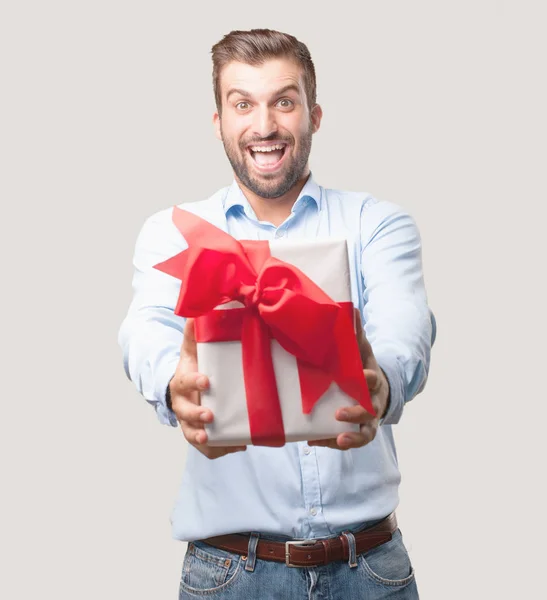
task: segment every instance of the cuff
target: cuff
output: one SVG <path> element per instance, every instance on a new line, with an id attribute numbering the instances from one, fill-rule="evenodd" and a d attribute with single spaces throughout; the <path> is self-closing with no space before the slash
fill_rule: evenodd
<path id="1" fill-rule="evenodd" d="M 159 368 L 156 374 L 155 381 L 155 402 L 154 402 L 156 413 L 160 423 L 177 427 L 178 423 L 177 419 L 173 411 L 168 408 L 166 400 L 166 392 L 170 381 L 175 373 L 179 361 L 178 357 L 174 360 L 168 361 Z"/>
<path id="2" fill-rule="evenodd" d="M 390 356 L 376 356 L 377 363 L 384 373 L 389 384 L 390 390 L 390 399 L 388 409 L 381 421 L 383 425 L 392 425 L 398 423 L 402 415 L 404 404 L 404 380 L 401 368 L 397 359 Z"/>

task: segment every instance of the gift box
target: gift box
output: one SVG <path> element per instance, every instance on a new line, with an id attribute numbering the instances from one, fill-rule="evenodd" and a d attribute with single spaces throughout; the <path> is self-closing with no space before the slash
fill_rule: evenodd
<path id="1" fill-rule="evenodd" d="M 347 431 L 358 431 L 359 425 L 336 421 L 336 409 L 359 403 L 374 414 L 364 376 L 355 333 L 347 244 L 345 239 L 248 241 L 239 241 L 190 212 L 174 207 L 173 221 L 188 244 L 187 249 L 155 267 L 181 280 L 181 290 L 174 313 L 195 319 L 199 371 L 209 376 L 210 388 L 201 394 L 201 404 L 211 409 L 215 419 L 206 429 L 211 446 L 255 445 L 282 446 L 287 442 L 329 439 Z"/>

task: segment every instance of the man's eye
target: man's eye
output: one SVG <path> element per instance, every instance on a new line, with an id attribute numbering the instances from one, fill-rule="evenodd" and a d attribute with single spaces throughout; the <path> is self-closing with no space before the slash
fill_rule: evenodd
<path id="1" fill-rule="evenodd" d="M 282 99 L 278 101 L 278 105 L 282 108 L 290 108 L 294 105 L 293 104 L 292 100 L 288 99 Z"/>
<path id="2" fill-rule="evenodd" d="M 239 110 L 247 110 L 249 107 L 249 103 L 244 101 L 240 102 L 239 101 L 236 105 L 236 108 Z"/>

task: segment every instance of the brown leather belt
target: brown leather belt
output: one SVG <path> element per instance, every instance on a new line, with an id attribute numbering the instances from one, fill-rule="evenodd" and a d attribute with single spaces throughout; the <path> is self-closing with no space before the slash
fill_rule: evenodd
<path id="1" fill-rule="evenodd" d="M 333 561 L 350 560 L 349 545 L 347 537 L 343 534 L 338 537 L 313 540 L 293 540 L 285 542 L 278 542 L 259 539 L 256 551 L 257 558 L 268 561 L 283 562 L 290 567 L 309 567 L 325 565 Z M 392 534 L 398 529 L 395 513 L 392 513 L 382 521 L 373 526 L 355 534 L 356 554 L 361 554 L 392 539 Z M 249 545 L 250 535 L 231 534 L 200 540 L 204 543 L 223 550 L 247 556 Z"/>

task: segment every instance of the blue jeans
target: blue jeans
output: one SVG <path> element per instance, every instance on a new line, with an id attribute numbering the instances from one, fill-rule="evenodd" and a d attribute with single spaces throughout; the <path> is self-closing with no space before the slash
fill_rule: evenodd
<path id="1" fill-rule="evenodd" d="M 229 600 L 376 600 L 382 599 L 413 600 L 419 599 L 414 571 L 400 533 L 398 529 L 393 535 L 392 540 L 356 557 L 353 567 L 347 562 L 333 562 L 327 565 L 311 568 L 289 568 L 285 564 L 257 559 L 254 550 L 258 535 L 253 536 L 255 543 L 250 542 L 248 555 L 244 557 L 215 548 L 198 541 L 190 543 L 184 560 L 180 585 L 179 600 L 202 598 Z"/>

